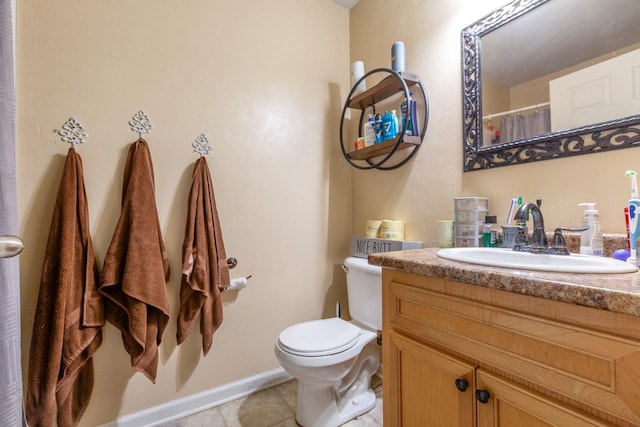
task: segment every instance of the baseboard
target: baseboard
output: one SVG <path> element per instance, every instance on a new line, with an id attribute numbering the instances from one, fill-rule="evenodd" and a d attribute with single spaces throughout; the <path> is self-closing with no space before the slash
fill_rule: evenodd
<path id="1" fill-rule="evenodd" d="M 195 413 L 217 406 L 267 388 L 289 381 L 293 378 L 281 367 L 273 370 L 265 372 L 186 397 L 178 399 L 121 417 L 98 427 L 138 427 L 145 426 L 149 427 L 188 416 Z"/>

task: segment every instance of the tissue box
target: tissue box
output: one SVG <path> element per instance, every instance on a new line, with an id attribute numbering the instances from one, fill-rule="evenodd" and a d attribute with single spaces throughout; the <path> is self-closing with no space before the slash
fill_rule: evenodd
<path id="1" fill-rule="evenodd" d="M 422 248 L 422 242 L 389 240 L 363 237 L 351 237 L 350 256 L 363 258 L 367 258 L 368 254 L 373 253 L 397 251 L 403 250 L 418 249 Z"/>

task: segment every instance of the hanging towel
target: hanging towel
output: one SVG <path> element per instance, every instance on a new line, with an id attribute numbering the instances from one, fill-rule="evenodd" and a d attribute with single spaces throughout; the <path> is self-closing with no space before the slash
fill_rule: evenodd
<path id="1" fill-rule="evenodd" d="M 32 427 L 53 426 L 56 420 L 59 427 L 76 426 L 89 403 L 94 379 L 92 357 L 101 344 L 104 319 L 102 299 L 97 289 L 98 271 L 90 234 L 88 208 L 83 178 L 83 168 L 81 158 L 74 149 L 70 148 L 65 162 L 63 174 L 55 205 L 45 253 L 38 299 L 34 320 L 29 361 L 25 408 L 28 424 Z"/>
<path id="2" fill-rule="evenodd" d="M 105 316 L 107 321 L 115 326 L 121 331 L 124 347 L 130 355 L 132 368 L 143 373 L 154 383 L 157 371 L 158 347 L 169 318 L 169 301 L 166 286 L 170 276 L 169 262 L 161 233 L 155 201 L 153 167 L 149 150 L 146 141 L 140 137 L 129 149 L 124 172 L 121 214 L 106 256 L 101 274 L 100 291 L 105 298 Z"/>
<path id="3" fill-rule="evenodd" d="M 195 163 L 193 172 L 191 189 L 189 197 L 189 208 L 183 247 L 183 271 L 180 295 L 180 309 L 177 321 L 177 341 L 180 345 L 192 329 L 197 315 L 200 314 L 200 331 L 202 335 L 203 351 L 205 357 L 213 343 L 213 335 L 223 321 L 221 292 L 230 285 L 229 269 L 226 260 L 226 255 L 219 218 L 217 212 L 213 186 L 208 166 L 205 157 L 200 157 Z"/>

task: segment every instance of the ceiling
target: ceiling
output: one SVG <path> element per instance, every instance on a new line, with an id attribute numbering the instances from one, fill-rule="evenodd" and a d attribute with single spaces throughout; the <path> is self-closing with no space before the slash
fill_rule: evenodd
<path id="1" fill-rule="evenodd" d="M 338 4 L 343 7 L 347 9 L 350 9 L 357 4 L 359 0 L 332 0 L 333 2 Z"/>
<path id="2" fill-rule="evenodd" d="M 483 77 L 487 77 L 506 86 L 512 86 L 580 63 L 595 57 L 616 51 L 636 43 L 640 42 L 640 0 L 565 0 L 549 2 L 505 25 L 481 37 L 482 61 Z"/>

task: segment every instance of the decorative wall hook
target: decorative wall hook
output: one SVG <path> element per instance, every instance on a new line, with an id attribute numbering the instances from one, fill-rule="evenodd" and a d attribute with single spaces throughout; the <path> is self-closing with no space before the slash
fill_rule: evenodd
<path id="1" fill-rule="evenodd" d="M 210 152 L 212 148 L 206 136 L 202 132 L 192 144 L 194 151 L 202 156 L 206 156 Z"/>
<path id="2" fill-rule="evenodd" d="M 62 141 L 65 142 L 71 143 L 71 147 L 75 149 L 78 143 L 83 143 L 87 139 L 88 135 L 85 130 L 82 126 L 74 117 L 71 117 L 63 124 L 62 129 L 57 132 L 62 138 Z"/>
<path id="3" fill-rule="evenodd" d="M 150 121 L 147 115 L 141 110 L 135 114 L 129 123 L 133 131 L 138 133 L 140 139 L 144 134 L 148 134 L 151 132 L 152 126 Z"/>

